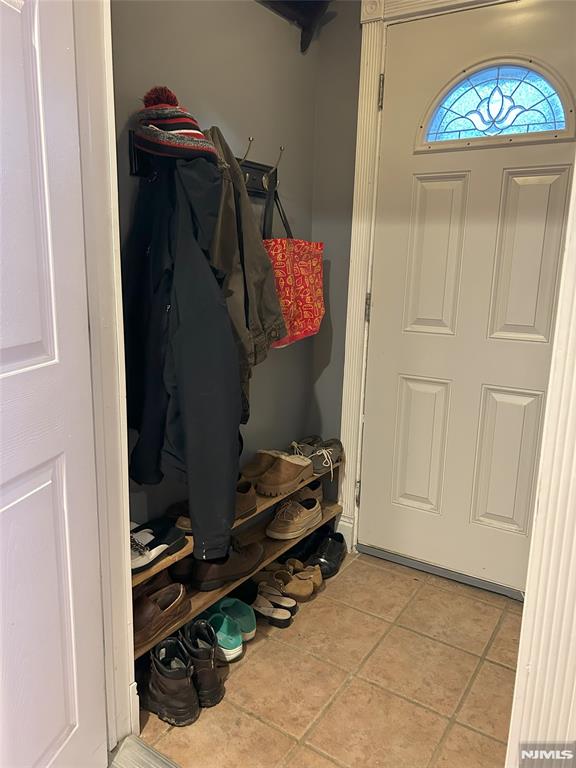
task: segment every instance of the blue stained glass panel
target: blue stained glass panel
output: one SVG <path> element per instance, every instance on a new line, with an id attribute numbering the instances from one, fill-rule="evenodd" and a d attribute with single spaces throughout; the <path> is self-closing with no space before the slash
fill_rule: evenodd
<path id="1" fill-rule="evenodd" d="M 448 92 L 434 112 L 427 127 L 426 140 L 430 142 L 475 138 L 491 136 L 563 130 L 566 126 L 565 112 L 558 94 L 552 85 L 539 73 L 526 67 L 506 65 L 486 68 L 466 77 Z"/>

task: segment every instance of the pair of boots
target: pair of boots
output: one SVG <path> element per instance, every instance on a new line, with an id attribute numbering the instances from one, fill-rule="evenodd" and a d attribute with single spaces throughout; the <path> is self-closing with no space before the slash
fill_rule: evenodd
<path id="1" fill-rule="evenodd" d="M 177 636 L 169 637 L 157 645 L 151 652 L 151 666 L 149 679 L 141 698 L 142 706 L 169 724 L 176 726 L 190 725 L 199 717 L 200 709 L 215 706 L 222 700 L 225 692 L 224 682 L 228 674 L 228 664 L 217 655 L 218 643 L 215 631 L 206 620 L 196 620 L 184 626 Z"/>

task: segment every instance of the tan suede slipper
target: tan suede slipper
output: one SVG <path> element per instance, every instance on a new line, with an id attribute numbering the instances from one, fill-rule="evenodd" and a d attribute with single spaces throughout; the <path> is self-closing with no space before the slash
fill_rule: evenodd
<path id="1" fill-rule="evenodd" d="M 255 482 L 264 473 L 273 466 L 277 457 L 281 455 L 286 455 L 283 451 L 270 449 L 271 450 L 258 450 L 255 454 L 251 461 L 246 464 L 241 471 L 243 478 Z"/>
<path id="2" fill-rule="evenodd" d="M 268 584 L 269 583 L 278 589 L 282 594 L 292 598 L 299 602 L 305 602 L 310 599 L 314 591 L 314 586 L 311 578 L 300 578 L 296 575 L 291 574 L 288 570 L 280 570 L 270 575 Z"/>
<path id="3" fill-rule="evenodd" d="M 305 457 L 285 455 L 286 456 L 277 456 L 272 466 L 268 469 L 257 479 L 256 490 L 262 495 L 272 497 L 287 494 L 296 490 L 301 482 L 314 476 L 311 460 Z"/>
<path id="4" fill-rule="evenodd" d="M 303 578 L 311 578 L 314 588 L 314 593 L 319 591 L 323 588 L 324 583 L 320 567 L 319 565 L 312 565 L 308 566 L 304 564 L 299 560 L 295 558 L 291 558 L 286 561 L 286 565 L 291 569 L 294 575 Z"/>

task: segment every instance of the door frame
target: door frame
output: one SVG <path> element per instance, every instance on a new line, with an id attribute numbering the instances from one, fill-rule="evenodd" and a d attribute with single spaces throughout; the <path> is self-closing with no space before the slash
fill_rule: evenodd
<path id="1" fill-rule="evenodd" d="M 101 576 L 103 599 L 103 638 L 105 657 L 105 680 L 109 753 L 126 735 L 140 733 L 138 699 L 134 674 L 134 660 L 129 522 L 128 440 L 124 356 L 118 197 L 110 0 L 73 0 L 82 187 L 94 422 L 98 517 L 99 521 Z"/>
<path id="2" fill-rule="evenodd" d="M 576 653 L 569 653 L 576 619 L 576 521 L 569 511 L 576 506 L 576 406 L 571 405 L 576 401 L 576 185 L 573 174 L 563 265 L 561 275 L 550 376 L 544 423 L 517 672 L 506 763 L 506 768 L 517 767 L 519 741 L 559 741 L 576 738 L 576 713 L 573 709 L 573 691 L 576 687 Z M 340 492 L 343 511 L 340 526 L 349 543 L 356 546 L 361 490 L 361 457 L 373 256 L 386 37 L 388 25 L 420 18 L 516 0 L 362 0 L 362 35 L 355 179 L 349 277 L 341 435 L 348 454 Z"/>
<path id="3" fill-rule="evenodd" d="M 93 387 L 101 554 L 104 605 L 103 628 L 106 664 L 106 686 L 110 750 L 128 733 L 139 731 L 137 698 L 133 670 L 128 481 L 120 266 L 110 0 L 74 0 L 77 75 Z M 576 541 L 576 520 L 570 519 L 569 509 L 576 504 L 576 405 L 576 313 L 576 187 L 573 183 L 564 262 L 561 279 L 549 389 L 540 462 L 538 492 L 506 768 L 517 766 L 517 744 L 520 738 L 535 740 L 561 739 L 574 734 L 576 713 L 572 711 L 572 693 L 576 685 L 576 654 L 570 654 L 572 627 L 576 625 L 576 555 L 572 542 Z M 367 331 L 365 310 L 371 272 L 376 191 L 376 175 L 381 116 L 378 108 L 380 76 L 383 72 L 386 28 L 389 24 L 417 17 L 514 0 L 410 0 L 362 0 L 363 26 L 355 184 L 349 284 L 342 422 L 342 436 L 347 448 L 348 466 L 341 492 L 344 509 L 342 526 L 350 541 L 355 542 Z"/>

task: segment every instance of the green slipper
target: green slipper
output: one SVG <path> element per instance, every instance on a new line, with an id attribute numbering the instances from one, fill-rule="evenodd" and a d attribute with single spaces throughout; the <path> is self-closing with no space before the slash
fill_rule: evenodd
<path id="1" fill-rule="evenodd" d="M 230 616 L 220 612 L 211 612 L 203 614 L 201 617 L 206 619 L 216 632 L 218 643 L 218 651 L 226 661 L 231 662 L 240 659 L 243 655 L 243 643 L 242 634 L 239 623 Z"/>
<path id="2" fill-rule="evenodd" d="M 250 641 L 255 637 L 256 631 L 256 620 L 253 608 L 242 601 L 235 598 L 222 598 L 214 607 L 218 612 L 222 613 L 238 623 L 242 636 L 244 642 Z"/>

